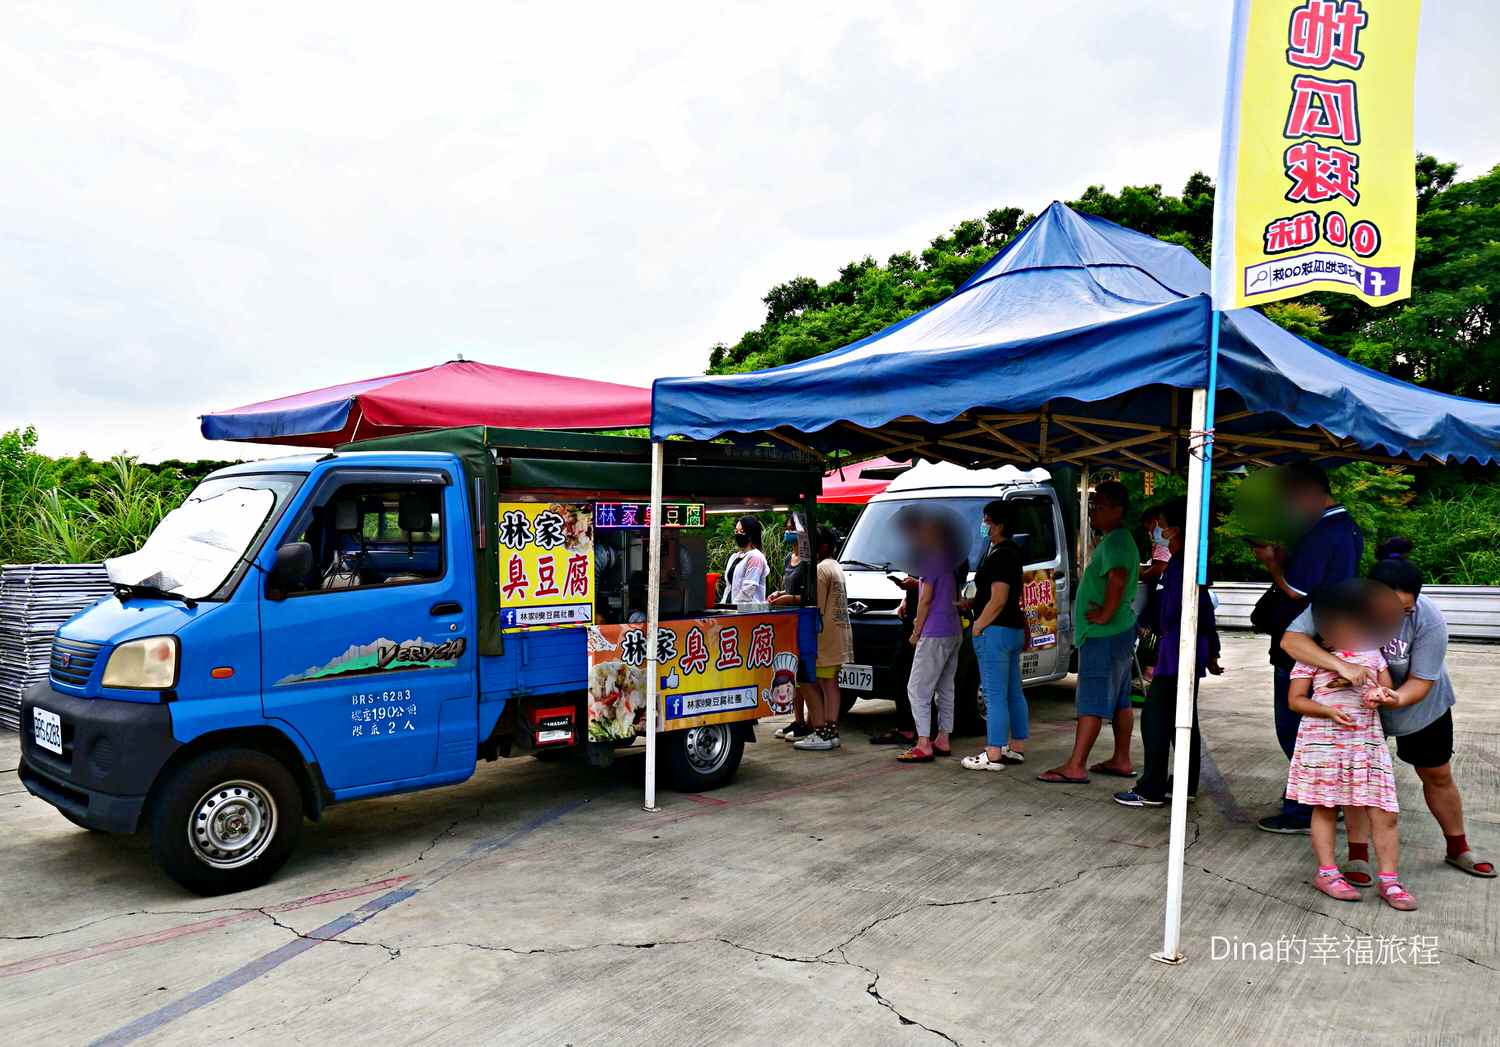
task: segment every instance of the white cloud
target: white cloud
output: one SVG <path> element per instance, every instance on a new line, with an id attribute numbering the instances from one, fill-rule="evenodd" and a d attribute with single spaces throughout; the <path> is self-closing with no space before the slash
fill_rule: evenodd
<path id="1" fill-rule="evenodd" d="M 902 4 L 876 1 L 855 7 L 787 3 L 604 5 L 322 3 L 296 6 L 39 4 L 13 11 L 0 42 L 0 122 L 10 148 L 0 174 L 0 312 L 6 319 L 0 426 L 37 423 L 48 450 L 207 456 L 265 453 L 197 438 L 198 413 L 328 383 L 465 356 L 627 382 L 702 370 L 709 346 L 759 323 L 766 288 L 798 272 L 827 277 L 850 258 L 917 247 L 951 223 L 1006 203 L 1035 208 L 1094 184 L 1158 182 L 1175 191 L 1192 170 L 1213 168 L 1227 24 L 1226 5 L 1116 2 Z M 1482 3 L 1427 5 L 1418 86 L 1418 143 L 1477 172 L 1500 160 L 1493 20 Z"/>

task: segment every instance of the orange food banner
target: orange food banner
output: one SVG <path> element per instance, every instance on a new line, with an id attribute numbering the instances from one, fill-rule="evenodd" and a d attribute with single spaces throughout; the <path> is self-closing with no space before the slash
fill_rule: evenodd
<path id="1" fill-rule="evenodd" d="M 1026 650 L 1032 650 L 1056 646 L 1058 627 L 1058 611 L 1054 569 L 1048 568 L 1024 572 L 1021 605 L 1025 620 Z"/>
<path id="2" fill-rule="evenodd" d="M 662 622 L 657 633 L 660 721 L 662 731 L 764 717 L 792 710 L 798 667 L 797 611 L 776 613 L 733 615 Z M 594 741 L 628 741 L 644 728 L 647 670 L 647 632 L 644 624 L 594 626 L 589 629 L 588 646 L 589 667 L 588 736 Z"/>

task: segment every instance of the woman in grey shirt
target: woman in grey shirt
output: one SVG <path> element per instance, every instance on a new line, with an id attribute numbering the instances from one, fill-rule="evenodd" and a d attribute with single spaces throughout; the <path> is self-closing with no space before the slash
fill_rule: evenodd
<path id="1" fill-rule="evenodd" d="M 1424 797 L 1446 840 L 1446 862 L 1472 875 L 1488 878 L 1496 876 L 1495 865 L 1478 857 L 1466 839 L 1461 796 L 1452 773 L 1454 691 L 1444 664 L 1447 644 L 1447 624 L 1437 604 L 1421 594 L 1423 578 L 1419 568 L 1405 557 L 1413 546 L 1407 539 L 1395 538 L 1381 544 L 1370 578 L 1392 589 L 1404 613 L 1398 633 L 1383 649 L 1399 701 L 1396 706 L 1383 706 L 1380 711 L 1386 735 L 1395 737 L 1397 758 L 1414 767 L 1424 786 Z M 1367 682 L 1368 668 L 1350 665 L 1323 648 L 1314 638 L 1315 627 L 1309 610 L 1290 625 L 1281 644 L 1286 654 L 1303 663 L 1336 672 L 1357 683 Z M 1345 814 L 1351 859 L 1344 871 L 1347 879 L 1359 887 L 1374 882 L 1368 862 L 1368 823 Z"/>

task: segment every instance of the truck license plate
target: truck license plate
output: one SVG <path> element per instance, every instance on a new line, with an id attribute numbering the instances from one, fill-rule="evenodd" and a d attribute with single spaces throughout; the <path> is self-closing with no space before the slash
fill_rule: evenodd
<path id="1" fill-rule="evenodd" d="M 36 744 L 59 755 L 63 754 L 61 718 L 56 714 L 44 709 L 33 707 L 33 731 Z"/>
<path id="2" fill-rule="evenodd" d="M 868 692 L 873 690 L 873 667 L 869 665 L 847 663 L 840 666 L 837 681 L 839 688 L 855 691 Z"/>

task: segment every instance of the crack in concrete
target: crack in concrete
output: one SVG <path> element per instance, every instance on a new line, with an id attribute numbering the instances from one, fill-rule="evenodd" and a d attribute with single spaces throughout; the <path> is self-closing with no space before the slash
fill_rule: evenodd
<path id="1" fill-rule="evenodd" d="M 601 949 L 651 949 L 659 947 L 688 946 L 707 944 L 720 944 L 759 957 L 787 963 L 844 967 L 860 971 L 870 978 L 863 991 L 879 1005 L 891 1012 L 902 1025 L 914 1026 L 941 1038 L 946 1042 L 957 1045 L 959 1041 L 939 1030 L 923 1024 L 902 1013 L 891 1000 L 877 989 L 880 974 L 877 970 L 849 959 L 840 946 L 813 957 L 789 955 L 749 946 L 722 936 L 705 936 L 697 938 L 636 942 L 604 942 L 573 946 L 522 948 L 471 942 L 450 942 L 414 945 L 408 948 L 465 948 L 520 956 L 543 955 L 566 955 Z M 829 952 L 838 952 L 838 960 L 827 958 Z M 956 902 L 932 904 L 961 904 Z"/>
<path id="2" fill-rule="evenodd" d="M 33 934 L 15 935 L 0 935 L 0 941 L 35 941 L 68 934 L 109 921 L 138 916 L 168 917 L 173 916 L 209 916 L 227 913 L 238 913 L 258 910 L 247 907 L 227 907 L 205 910 L 134 910 L 106 915 L 72 926 L 55 930 Z"/>
<path id="3" fill-rule="evenodd" d="M 384 950 L 390 960 L 399 959 L 402 949 L 378 942 L 358 940 L 342 937 L 340 933 L 329 935 L 321 935 L 304 933 L 278 919 L 274 914 L 264 908 L 258 908 L 253 910 L 266 918 L 274 926 L 304 940 L 316 942 L 330 942 L 349 946 L 378 948 Z"/>

